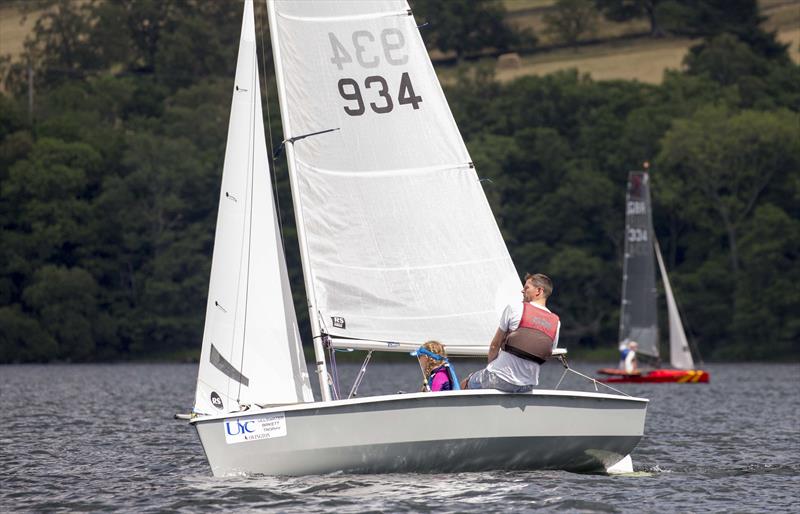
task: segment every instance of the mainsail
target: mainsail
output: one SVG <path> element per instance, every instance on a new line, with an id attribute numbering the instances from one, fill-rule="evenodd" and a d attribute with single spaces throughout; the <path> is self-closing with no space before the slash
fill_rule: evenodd
<path id="1" fill-rule="evenodd" d="M 658 341 L 657 292 L 655 283 L 654 236 L 651 211 L 651 201 L 649 189 L 649 175 L 645 172 L 630 172 L 626 197 L 626 218 L 621 313 L 619 337 L 621 341 L 636 341 L 639 346 L 639 353 L 657 358 L 659 354 Z"/>
<path id="2" fill-rule="evenodd" d="M 275 0 L 268 3 L 282 120 L 291 177 L 313 329 L 334 337 L 333 345 L 355 348 L 410 349 L 431 338 L 444 342 L 450 353 L 484 354 L 498 323 L 499 312 L 508 301 L 520 301 L 518 276 L 444 95 L 406 0 L 389 0 L 318 2 L 306 0 Z"/>
<path id="3" fill-rule="evenodd" d="M 271 189 L 262 115 L 261 97 L 258 74 L 252 1 L 247 0 L 245 6 L 223 173 L 202 349 L 194 411 L 207 414 L 236 411 L 243 405 L 294 403 L 313 400 L 289 286 L 288 277 Z"/>
<path id="4" fill-rule="evenodd" d="M 668 315 L 670 347 L 670 362 L 673 367 L 677 369 L 694 369 L 694 363 L 677 306 L 668 277 L 659 246 L 657 241 L 655 241 L 655 251 L 666 296 Z"/>

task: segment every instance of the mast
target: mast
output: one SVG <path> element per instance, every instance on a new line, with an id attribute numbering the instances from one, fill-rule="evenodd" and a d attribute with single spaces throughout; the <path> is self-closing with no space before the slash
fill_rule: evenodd
<path id="1" fill-rule="evenodd" d="M 322 336 L 319 324 L 317 304 L 311 269 L 303 214 L 295 165 L 295 159 L 293 143 L 287 142 L 285 146 L 298 237 L 305 288 L 308 302 L 309 320 L 311 327 L 315 359 L 322 401 L 331 401 L 330 383 L 322 341 Z M 279 99 L 284 138 L 288 140 L 292 135 L 289 117 L 284 114 L 288 112 L 287 100 L 283 89 L 284 79 L 282 67 L 277 65 L 280 61 L 281 48 L 278 39 L 278 32 L 275 20 L 275 6 L 273 0 L 267 0 L 268 14 L 271 29 L 270 33 L 273 56 L 276 64 L 274 67 L 278 86 Z"/>

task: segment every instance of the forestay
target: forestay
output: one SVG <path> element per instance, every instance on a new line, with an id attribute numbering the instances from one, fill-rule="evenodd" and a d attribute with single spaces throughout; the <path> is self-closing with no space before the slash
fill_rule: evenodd
<path id="1" fill-rule="evenodd" d="M 655 282 L 654 239 L 648 174 L 644 172 L 630 172 L 626 197 L 626 218 L 621 315 L 619 337 L 622 342 L 627 339 L 639 343 L 639 353 L 655 357 L 659 357 L 657 310 L 657 292 Z"/>
<path id="2" fill-rule="evenodd" d="M 277 0 L 268 2 L 284 133 L 286 140 L 324 131 L 286 144 L 292 179 L 309 295 L 321 330 L 335 337 L 334 345 L 358 348 L 407 349 L 429 339 L 440 339 L 452 353 L 485 353 L 505 303 L 521 300 L 519 279 L 432 66 L 406 0 L 314 2 Z"/>
<path id="3" fill-rule="evenodd" d="M 202 349 L 194 411 L 207 414 L 236 411 L 243 405 L 294 403 L 313 400 L 288 282 L 288 278 L 272 195 L 264 133 L 256 51 L 252 2 L 246 1 L 224 164 Z"/>
<path id="4" fill-rule="evenodd" d="M 680 315 L 668 277 L 659 246 L 656 240 L 655 245 L 655 251 L 664 288 L 667 302 L 670 348 L 670 362 L 673 367 L 679 369 L 694 369 L 694 363 L 685 333 Z"/>

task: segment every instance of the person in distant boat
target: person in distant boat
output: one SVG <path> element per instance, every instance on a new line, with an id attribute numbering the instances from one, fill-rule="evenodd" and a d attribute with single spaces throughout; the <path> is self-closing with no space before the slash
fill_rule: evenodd
<path id="1" fill-rule="evenodd" d="M 627 337 L 620 342 L 618 347 L 620 358 L 618 365 L 618 369 L 624 370 L 624 362 L 628 352 L 628 345 L 630 341 Z"/>
<path id="2" fill-rule="evenodd" d="M 498 328 L 490 344 L 488 356 L 488 366 L 470 375 L 462 386 L 468 389 L 496 389 L 507 392 L 528 392 L 538 384 L 540 366 L 552 353 L 558 343 L 561 323 L 559 317 L 546 307 L 546 302 L 554 290 L 551 279 L 543 274 L 526 274 L 522 291 L 523 299 L 520 303 L 507 305 L 501 317 Z"/>
<path id="3" fill-rule="evenodd" d="M 620 369 L 621 369 L 630 374 L 638 372 L 638 363 L 636 357 L 636 352 L 638 349 L 638 343 L 635 341 L 631 341 L 621 346 L 621 352 Z"/>
<path id="4" fill-rule="evenodd" d="M 411 354 L 417 357 L 421 368 L 423 372 L 423 379 L 422 392 L 433 392 L 459 389 L 459 385 L 454 372 L 449 363 L 444 345 L 437 341 L 428 341 Z"/>

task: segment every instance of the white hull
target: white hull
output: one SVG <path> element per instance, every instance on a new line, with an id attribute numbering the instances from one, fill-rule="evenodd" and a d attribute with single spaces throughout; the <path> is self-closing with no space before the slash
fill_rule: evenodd
<path id="1" fill-rule="evenodd" d="M 628 455 L 643 436 L 647 400 L 607 394 L 560 391 L 538 391 L 522 394 L 509 394 L 488 390 L 406 394 L 252 410 L 242 414 L 198 418 L 193 420 L 214 476 L 242 474 L 288 475 L 322 474 L 338 471 L 362 473 L 478 471 L 496 469 L 512 470 L 557 469 L 576 471 L 604 471 Z M 235 432 L 237 423 L 283 413 L 280 429 L 268 438 L 231 443 L 226 433 L 226 420 Z"/>

